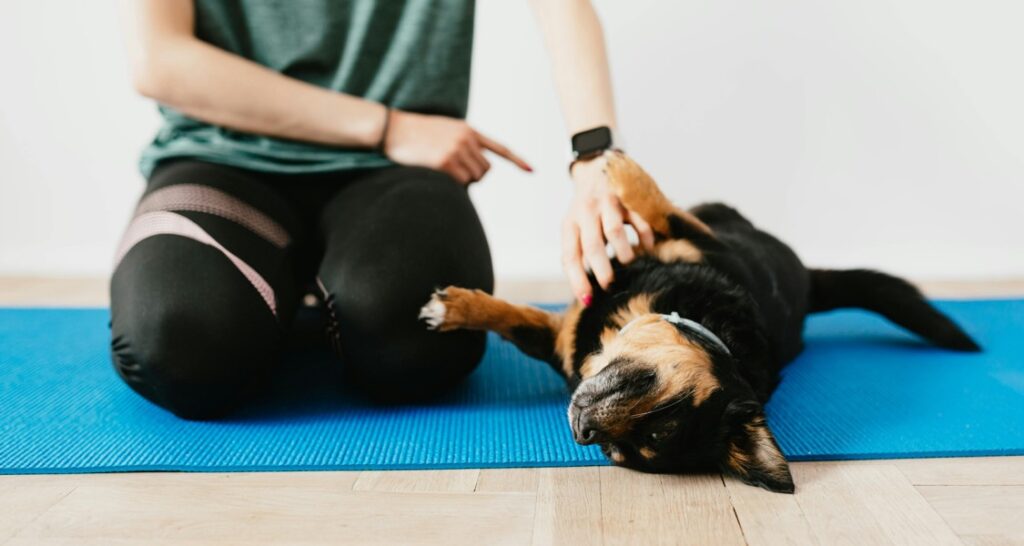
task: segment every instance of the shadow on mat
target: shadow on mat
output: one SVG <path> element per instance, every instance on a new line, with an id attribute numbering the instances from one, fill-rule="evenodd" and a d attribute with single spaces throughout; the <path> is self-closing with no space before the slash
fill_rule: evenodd
<path id="1" fill-rule="evenodd" d="M 448 392 L 430 401 L 411 404 L 384 404 L 373 401 L 358 390 L 345 383 L 343 366 L 329 349 L 303 349 L 286 352 L 282 365 L 275 374 L 268 389 L 251 400 L 240 410 L 219 421 L 226 423 L 279 422 L 293 424 L 304 421 L 322 421 L 325 416 L 367 412 L 382 413 L 412 413 L 427 408 L 478 408 L 501 406 L 522 406 L 556 404 L 567 404 L 569 395 L 560 379 L 542 363 L 527 361 L 525 357 L 512 362 L 492 354 L 491 348 L 479 367 L 459 385 Z M 508 365 L 534 367 L 526 374 L 495 373 L 495 369 Z M 492 339 L 488 344 L 505 343 Z"/>

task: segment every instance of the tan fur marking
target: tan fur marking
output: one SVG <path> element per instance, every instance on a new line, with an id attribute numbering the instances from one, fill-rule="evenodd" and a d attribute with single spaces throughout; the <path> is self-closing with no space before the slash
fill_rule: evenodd
<path id="1" fill-rule="evenodd" d="M 763 465 L 772 470 L 777 470 L 785 466 L 786 462 L 784 457 L 778 448 L 762 416 L 759 416 L 744 426 L 752 439 L 752 442 L 755 447 L 755 456 Z"/>
<path id="2" fill-rule="evenodd" d="M 653 295 L 649 294 L 640 294 L 633 297 L 624 305 L 616 310 L 611 317 L 612 322 L 616 328 L 605 328 L 600 335 L 602 346 L 606 346 L 618 337 L 619 330 L 633 319 L 646 314 L 650 314 Z M 607 364 L 609 360 L 587 358 L 581 366 L 580 373 L 583 378 L 589 377 L 601 371 Z M 596 365 L 601 367 L 595 369 Z"/>
<path id="3" fill-rule="evenodd" d="M 788 477 L 788 468 L 785 458 L 779 450 L 762 416 L 757 416 L 743 426 L 751 449 L 748 453 L 734 442 L 730 444 L 727 462 L 728 466 L 741 475 L 748 475 L 751 468 L 755 468 L 778 479 Z"/>
<path id="4" fill-rule="evenodd" d="M 654 254 L 660 261 L 665 262 L 682 261 L 692 263 L 700 262 L 703 258 L 702 252 L 690 241 L 683 239 L 666 240 L 658 244 L 654 249 Z"/>
<path id="5" fill-rule="evenodd" d="M 650 448 L 646 447 L 639 448 L 640 455 L 644 458 L 649 460 L 655 457 L 656 452 Z"/>
<path id="6" fill-rule="evenodd" d="M 628 430 L 631 417 L 649 411 L 658 405 L 682 393 L 691 393 L 693 406 L 698 406 L 721 387 L 713 373 L 710 356 L 701 348 L 679 333 L 676 327 L 655 314 L 646 314 L 640 316 L 623 335 L 608 327 L 602 334 L 602 351 L 587 358 L 580 371 L 584 380 L 598 373 L 620 356 L 632 362 L 631 366 L 641 366 L 656 369 L 658 378 L 657 388 L 642 399 L 634 401 L 623 409 L 623 414 L 615 416 L 602 424 L 610 433 Z"/>
<path id="7" fill-rule="evenodd" d="M 562 318 L 557 332 L 555 345 L 556 353 L 562 361 L 562 367 L 566 377 L 572 377 L 574 373 L 574 361 L 576 334 L 576 330 L 582 308 L 578 303 L 574 302 L 566 311 Z"/>
<path id="8" fill-rule="evenodd" d="M 663 236 L 669 236 L 669 216 L 676 215 L 699 230 L 711 235 L 711 229 L 692 214 L 675 206 L 661 191 L 651 176 L 629 157 L 621 152 L 605 152 L 606 168 L 610 184 L 626 208 L 635 212 L 648 221 L 655 232 Z"/>
<path id="9" fill-rule="evenodd" d="M 728 458 L 727 463 L 730 468 L 744 475 L 749 467 L 750 461 L 750 457 L 734 443 L 731 443 L 728 453 Z"/>
<path id="10" fill-rule="evenodd" d="M 617 309 L 611 317 L 612 322 L 619 328 L 623 327 L 628 323 L 639 316 L 652 313 L 651 305 L 654 295 L 645 293 L 630 298 L 625 305 Z"/>
<path id="11" fill-rule="evenodd" d="M 613 339 L 619 335 L 619 328 L 613 328 L 609 327 L 604 329 L 600 335 L 600 339 L 602 346 L 610 343 Z"/>
<path id="12" fill-rule="evenodd" d="M 601 355 L 591 355 L 584 358 L 579 371 L 580 377 L 584 379 L 591 377 L 595 375 L 605 368 L 609 362 L 609 360 L 604 358 L 599 358 Z M 605 333 L 609 332 L 611 330 L 606 330 Z M 605 336 L 602 334 L 602 341 Z"/>

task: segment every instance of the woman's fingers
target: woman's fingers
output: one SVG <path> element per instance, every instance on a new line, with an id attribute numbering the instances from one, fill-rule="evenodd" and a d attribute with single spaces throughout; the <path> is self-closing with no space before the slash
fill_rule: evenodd
<path id="1" fill-rule="evenodd" d="M 644 220 L 640 215 L 631 210 L 627 210 L 627 219 L 637 233 L 640 242 L 643 247 L 650 251 L 654 249 L 655 239 L 654 233 L 649 223 Z"/>
<path id="2" fill-rule="evenodd" d="M 463 120 L 439 115 L 417 114 L 393 109 L 387 137 L 386 156 L 397 164 L 427 167 L 445 172 L 461 183 L 466 184 L 477 181 L 486 174 L 491 164 L 485 155 L 484 149 L 491 150 L 525 170 L 533 171 L 529 165 L 506 147 L 479 133 Z"/>
<path id="3" fill-rule="evenodd" d="M 580 232 L 581 245 L 584 257 L 595 277 L 602 288 L 607 289 L 613 279 L 613 273 L 610 260 L 606 251 L 606 246 L 598 216 L 592 213 L 578 215 L 577 220 Z"/>
<path id="4" fill-rule="evenodd" d="M 589 305 L 591 298 L 590 284 L 583 265 L 579 231 L 577 226 L 570 215 L 563 223 L 562 244 L 563 250 L 562 255 L 563 269 L 568 278 L 572 291 L 584 306 Z"/>
<path id="5" fill-rule="evenodd" d="M 483 154 L 478 152 L 475 156 L 475 160 L 482 169 L 480 176 L 481 179 L 490 169 L 492 167 L 490 162 Z"/>
<path id="6" fill-rule="evenodd" d="M 463 162 L 460 157 L 453 157 L 440 169 L 453 177 L 459 184 L 467 185 L 474 181 L 473 177 L 470 170 Z"/>
<path id="7" fill-rule="evenodd" d="M 462 162 L 473 177 L 471 181 L 475 182 L 483 178 L 490 167 L 489 161 L 484 157 L 479 149 L 470 149 L 468 148 L 461 151 L 459 155 Z"/>
<path id="8" fill-rule="evenodd" d="M 609 198 L 602 201 L 600 211 L 602 227 L 605 239 L 610 243 L 618 260 L 624 264 L 633 260 L 634 252 L 626 234 L 623 215 L 623 209 L 616 199 Z"/>
<path id="9" fill-rule="evenodd" d="M 533 171 L 532 167 L 524 160 L 512 152 L 505 146 L 497 142 L 478 132 L 475 133 L 481 145 L 485 148 L 510 161 L 523 170 L 529 172 Z"/>

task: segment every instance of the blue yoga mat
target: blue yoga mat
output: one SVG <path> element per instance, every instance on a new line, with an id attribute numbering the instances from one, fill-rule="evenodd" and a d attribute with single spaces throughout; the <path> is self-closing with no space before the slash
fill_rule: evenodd
<path id="1" fill-rule="evenodd" d="M 597 448 L 574 445 L 564 416 L 568 396 L 560 379 L 546 365 L 522 356 L 511 345 L 492 335 L 484 362 L 462 387 L 434 405 L 380 408 L 334 384 L 331 356 L 317 351 L 290 353 L 274 390 L 252 406 L 222 422 L 184 422 L 142 400 L 117 379 L 108 360 L 107 309 L 0 309 L 0 473 L 65 473 L 155 470 L 205 471 L 464 468 L 591 465 L 606 464 Z M 812 317 L 807 327 L 807 351 L 785 371 L 782 384 L 768 405 L 769 423 L 790 460 L 807 460 L 1024 454 L 1024 300 L 938 302 L 987 349 L 981 354 L 959 354 L 931 348 L 877 317 L 854 310 Z"/>

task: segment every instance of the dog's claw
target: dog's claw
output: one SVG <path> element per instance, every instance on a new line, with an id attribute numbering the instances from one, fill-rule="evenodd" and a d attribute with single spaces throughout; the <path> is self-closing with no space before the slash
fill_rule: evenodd
<path id="1" fill-rule="evenodd" d="M 437 330 L 444 324 L 446 311 L 446 307 L 442 299 L 445 295 L 443 290 L 439 290 L 434 292 L 429 301 L 420 309 L 419 318 L 426 321 L 428 329 Z"/>

